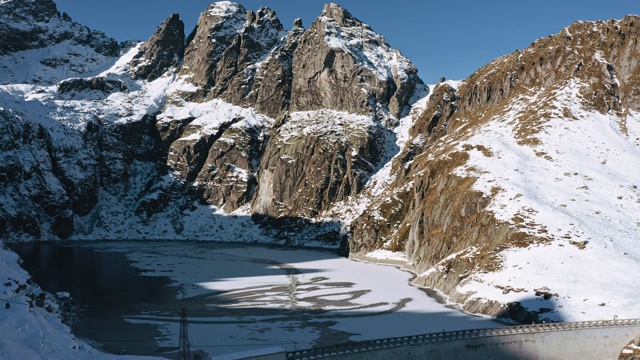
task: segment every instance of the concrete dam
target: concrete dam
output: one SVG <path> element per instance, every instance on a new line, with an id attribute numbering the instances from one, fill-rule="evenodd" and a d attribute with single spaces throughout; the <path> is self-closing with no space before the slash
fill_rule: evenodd
<path id="1" fill-rule="evenodd" d="M 536 359 L 574 359 L 589 360 L 618 359 L 622 349 L 632 340 L 640 341 L 640 318 L 627 320 L 612 320 L 539 324 L 510 326 L 496 329 L 445 332 L 350 343 L 326 347 L 286 352 L 272 349 L 268 352 L 224 357 L 231 359 L 295 360 L 320 359 L 342 360 L 427 359 L 431 360 L 472 359 L 508 360 L 517 359 L 531 360 Z"/>

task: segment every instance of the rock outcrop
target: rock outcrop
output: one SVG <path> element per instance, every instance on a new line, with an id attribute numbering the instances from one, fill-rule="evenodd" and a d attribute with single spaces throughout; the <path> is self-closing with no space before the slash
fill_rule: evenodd
<path id="1" fill-rule="evenodd" d="M 256 173 L 268 138 L 267 129 L 270 124 L 268 118 L 256 114 L 251 111 L 230 105 L 218 100 L 210 102 L 213 108 L 186 118 L 175 117 L 169 118 L 162 116 L 157 126 L 168 147 L 167 166 L 179 174 L 181 179 L 190 184 L 201 202 L 219 207 L 231 212 L 250 201 L 256 184 Z"/>
<path id="2" fill-rule="evenodd" d="M 335 4 L 326 4 L 321 16 L 313 23 L 300 40 L 300 44 L 294 54 L 294 80 L 292 85 L 291 110 L 307 110 L 330 109 L 365 115 L 376 114 L 379 106 L 386 108 L 392 116 L 399 117 L 420 81 L 415 67 L 396 50 L 391 49 L 382 36 L 375 34 L 371 28 L 354 17 L 347 11 Z"/>
<path id="3" fill-rule="evenodd" d="M 95 77 L 86 79 L 82 78 L 73 78 L 64 80 L 57 84 L 58 92 L 63 95 L 69 95 L 71 98 L 80 93 L 88 91 L 99 91 L 104 95 L 116 92 L 120 92 L 128 90 L 125 84 L 121 80 L 109 79 L 102 77 Z"/>
<path id="4" fill-rule="evenodd" d="M 639 360 L 640 358 L 640 340 L 636 339 L 628 343 L 622 350 L 619 357 L 618 356 L 618 360 Z"/>
<path id="5" fill-rule="evenodd" d="M 267 8 L 262 8 L 256 13 L 246 10 L 240 5 L 226 1 L 211 4 L 201 15 L 196 28 L 189 37 L 185 55 L 183 68 L 181 73 L 189 76 L 189 81 L 198 87 L 197 91 L 190 98 L 195 99 L 203 99 L 222 98 L 234 104 L 240 104 L 251 90 L 253 77 L 255 73 L 257 61 L 267 55 L 274 45 L 278 42 L 283 27 L 273 11 Z"/>
<path id="6" fill-rule="evenodd" d="M 145 79 L 151 81 L 159 77 L 172 67 L 177 70 L 181 63 L 184 53 L 185 42 L 184 25 L 178 14 L 173 14 L 157 28 L 155 33 L 146 43 L 142 44 L 138 52 L 130 63 L 134 78 Z"/>
<path id="7" fill-rule="evenodd" d="M 269 141 L 262 160 L 259 172 L 258 189 L 252 204 L 253 215 L 268 216 L 277 218 L 299 216 L 306 218 L 313 218 L 336 202 L 357 194 L 363 189 L 365 183 L 380 161 L 385 150 L 386 140 L 390 133 L 380 122 L 363 115 L 356 115 L 340 112 L 327 110 L 311 112 L 296 112 L 285 118 Z"/>
<path id="8" fill-rule="evenodd" d="M 251 89 L 247 96 L 246 104 L 253 106 L 255 110 L 268 116 L 274 118 L 280 118 L 289 108 L 291 96 L 291 91 L 293 79 L 293 59 L 294 53 L 305 30 L 302 25 L 302 21 L 297 19 L 292 29 L 287 36 L 283 38 L 256 70 Z"/>

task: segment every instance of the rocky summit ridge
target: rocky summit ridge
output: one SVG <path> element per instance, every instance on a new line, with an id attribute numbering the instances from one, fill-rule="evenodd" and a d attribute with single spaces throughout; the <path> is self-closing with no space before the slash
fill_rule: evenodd
<path id="1" fill-rule="evenodd" d="M 175 13 L 162 23 L 148 41 L 131 47 L 117 45 L 122 56 L 106 69 L 100 61 L 77 77 L 68 76 L 52 86 L 39 84 L 42 78 L 24 72 L 18 86 L 3 91 L 4 102 L 22 102 L 22 106 L 3 108 L 5 119 L 7 156 L 3 164 L 12 181 L 21 178 L 23 172 L 39 174 L 5 188 L 8 200 L 2 212 L 4 237 L 54 237 L 119 236 L 103 219 L 114 216 L 128 219 L 121 231 L 143 227 L 154 229 L 150 221 L 173 217 L 168 235 L 145 233 L 154 237 L 174 236 L 187 227 L 179 212 L 208 205 L 231 213 L 245 206 L 244 214 L 277 218 L 286 215 L 302 219 L 312 218 L 336 199 L 357 194 L 383 157 L 387 141 L 400 114 L 408 112 L 410 98 L 422 84 L 413 65 L 363 23 L 335 4 L 326 5 L 319 19 L 306 31 L 299 20 L 286 32 L 273 10 L 264 7 L 255 12 L 224 0 L 207 6 L 193 31 L 185 38 L 183 21 Z M 64 21 L 63 25 L 41 26 L 45 29 L 77 26 L 68 16 L 59 14 L 52 2 L 38 3 L 42 10 L 27 0 L 13 0 L 3 4 L 7 19 L 17 27 L 29 27 L 32 21 L 15 19 L 15 7 L 24 13 L 49 11 L 48 22 Z M 292 167 L 289 160 L 298 158 L 298 153 L 317 154 L 318 168 L 308 172 L 303 161 Z M 119 215 L 104 213 L 102 201 L 126 204 L 118 207 Z M 47 44 L 51 34 L 43 30 L 39 43 L 46 50 L 59 44 Z M 100 52 L 91 43 L 78 43 L 85 53 Z M 21 205 L 26 197 L 38 205 L 28 210 Z M 31 49 L 18 52 L 21 57 L 41 47 L 34 45 Z M 195 230 L 187 237 L 210 236 Z M 322 152 L 337 157 L 328 164 Z M 325 132 L 330 124 L 338 130 L 335 134 Z M 144 185 L 138 183 L 134 173 L 146 179 Z M 24 147 L 14 145 L 19 138 L 25 139 Z M 82 155 L 70 160 L 70 151 Z M 318 126 L 309 134 L 311 121 Z M 343 134 L 348 130 L 354 134 L 346 139 Z M 99 232 L 96 224 L 108 225 Z M 34 130 L 43 136 L 31 137 Z"/>
<path id="2" fill-rule="evenodd" d="M 627 171 L 638 166 L 640 144 L 638 16 L 602 22 L 581 22 L 486 65 L 462 82 L 445 81 L 428 87 L 422 83 L 413 64 L 373 29 L 336 4 L 326 4 L 320 15 L 306 30 L 299 19 L 286 31 L 274 11 L 266 7 L 253 11 L 228 1 L 214 2 L 202 12 L 195 28 L 187 36 L 180 15 L 171 14 L 145 43 L 120 44 L 61 15 L 52 1 L 0 0 L 0 237 L 7 241 L 78 239 L 187 239 L 259 242 L 336 248 L 353 257 L 401 265 L 418 273 L 414 283 L 437 289 L 468 311 L 528 321 L 589 319 L 634 313 L 635 285 L 615 274 L 640 270 L 637 177 Z M 603 277 L 616 278 L 622 290 L 612 297 Z M 597 273 L 583 265 L 594 261 L 611 270 Z M 589 291 L 571 286 L 587 273 Z M 18 44 L 11 36 L 22 34 L 29 40 Z"/>

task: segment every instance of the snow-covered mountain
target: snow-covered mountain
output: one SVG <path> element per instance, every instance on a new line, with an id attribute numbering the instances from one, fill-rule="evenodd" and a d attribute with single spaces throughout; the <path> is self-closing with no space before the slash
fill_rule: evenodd
<path id="1" fill-rule="evenodd" d="M 76 76 L 87 76 L 112 63 L 119 54 L 121 46 L 113 39 L 109 38 L 103 33 L 90 29 L 75 22 L 65 13 L 59 13 L 54 2 L 50 0 L 35 1 L 21 0 L 5 0 L 0 3 L 0 54 L 2 61 L 0 68 L 0 78 L 3 84 L 14 83 L 53 84 L 61 80 Z"/>
<path id="2" fill-rule="evenodd" d="M 414 283 L 435 288 L 468 311 L 513 318 L 519 321 L 578 320 L 638 316 L 640 293 L 631 274 L 640 273 L 640 179 L 634 170 L 640 163 L 640 105 L 638 16 L 603 22 L 581 22 L 486 65 L 464 81 L 424 86 L 414 66 L 372 29 L 336 4 L 328 4 L 307 30 L 298 19 L 287 32 L 270 8 L 249 11 L 228 0 L 212 4 L 202 13 L 195 29 L 186 37 L 180 16 L 171 15 L 147 42 L 127 47 L 74 23 L 49 1 L 9 0 L 0 2 L 0 65 L 0 238 L 4 240 L 111 239 L 185 239 L 251 241 L 339 248 L 350 256 L 400 264 L 419 273 Z M 23 31 L 31 40 L 18 47 L 9 35 Z"/>
<path id="3" fill-rule="evenodd" d="M 293 222 L 309 223 L 318 212 L 329 207 L 332 202 L 358 193 L 385 156 L 397 116 L 410 108 L 409 99 L 421 85 L 414 66 L 368 27 L 336 4 L 327 4 L 320 18 L 306 31 L 298 20 L 291 31 L 285 32 L 274 12 L 264 7 L 255 13 L 231 2 L 217 2 L 206 8 L 184 46 L 184 26 L 177 15 L 170 16 L 147 42 L 133 47 L 102 72 L 63 80 L 51 85 L 39 85 L 39 79 L 24 77 L 22 83 L 4 85 L 1 90 L 4 158 L 1 163 L 6 175 L 0 219 L 2 236 L 15 239 L 60 238 L 199 238 L 236 237 L 235 231 L 221 234 L 218 227 L 229 222 L 227 214 L 238 210 L 246 222 L 252 214 L 268 223 L 288 215 Z M 339 243 L 338 222 L 314 225 L 333 244 Z M 293 166 L 292 160 L 302 160 L 301 153 L 308 153 L 315 165 L 309 168 L 307 159 Z M 309 244 L 309 240 L 290 236 L 285 240 Z M 365 32 L 354 41 L 353 27 Z M 21 11 L 31 11 L 32 3 L 27 1 Z M 2 63 L 13 61 L 13 55 L 1 59 Z M 16 6 L 22 2 L 14 0 L 5 4 Z"/>
<path id="4" fill-rule="evenodd" d="M 457 85 L 441 84 L 433 90 L 427 108 L 411 128 L 411 138 L 392 164 L 394 182 L 351 225 L 351 251 L 363 253 L 381 248 L 401 252 L 419 275 L 415 283 L 439 289 L 468 311 L 500 315 L 507 313 L 521 321 L 607 319 L 615 316 L 633 317 L 640 313 L 639 294 L 633 274 L 640 272 L 640 208 L 639 173 L 635 170 L 640 164 L 640 119 L 637 15 L 618 20 L 575 23 L 555 35 L 536 40 L 531 47 L 497 59 Z"/>

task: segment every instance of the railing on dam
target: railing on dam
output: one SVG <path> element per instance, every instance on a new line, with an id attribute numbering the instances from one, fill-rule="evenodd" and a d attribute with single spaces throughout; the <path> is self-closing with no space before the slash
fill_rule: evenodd
<path id="1" fill-rule="evenodd" d="M 426 334 L 347 343 L 338 345 L 286 352 L 286 360 L 298 360 L 317 359 L 339 355 L 372 351 L 389 348 L 456 340 L 502 336 L 518 334 L 563 331 L 612 327 L 640 326 L 640 319 L 627 319 L 625 320 L 610 320 L 575 322 L 569 322 L 523 325 L 509 326 L 501 328 L 468 330 L 463 331 L 443 332 Z"/>

